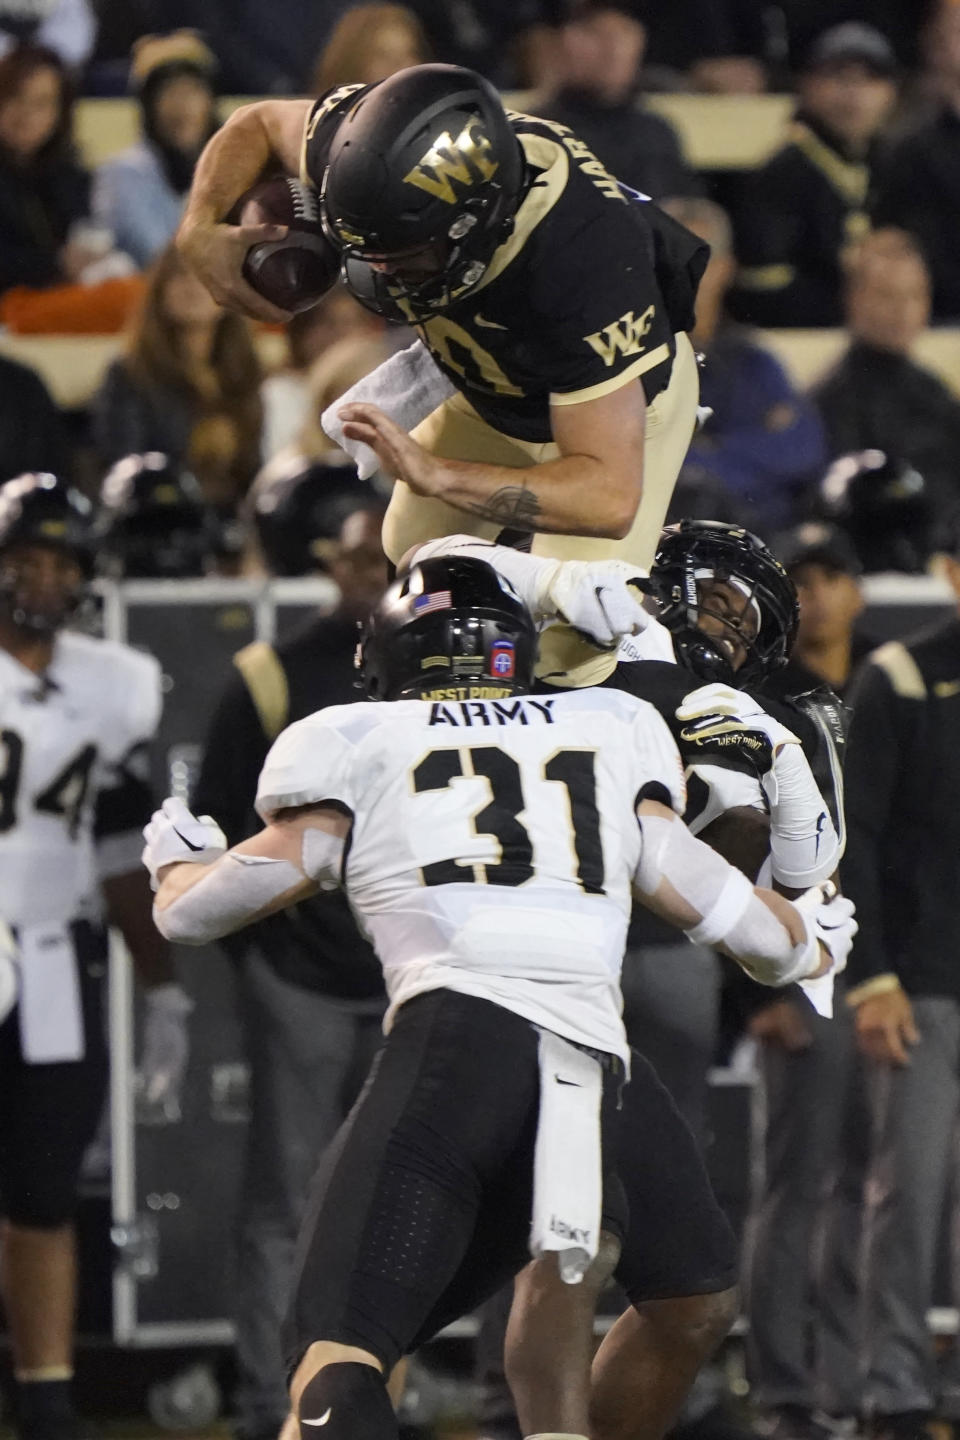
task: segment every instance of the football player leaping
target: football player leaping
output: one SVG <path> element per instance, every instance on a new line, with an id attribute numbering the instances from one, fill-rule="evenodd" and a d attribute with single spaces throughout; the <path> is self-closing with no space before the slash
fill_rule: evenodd
<path id="1" fill-rule="evenodd" d="M 218 299 L 270 320 L 288 318 L 260 298 L 242 279 L 242 263 L 252 242 L 283 235 L 274 227 L 234 227 L 225 220 L 241 195 L 271 167 L 299 175 L 318 190 L 324 229 L 341 256 L 343 279 L 362 303 L 393 320 L 412 324 L 456 392 L 408 435 L 371 403 L 346 409 L 348 437 L 368 443 L 397 481 L 384 529 L 385 550 L 395 563 L 415 543 L 462 530 L 490 539 L 506 528 L 535 532 L 535 553 L 575 557 L 614 553 L 648 566 L 695 423 L 699 381 L 687 332 L 693 324 L 693 301 L 708 253 L 704 244 L 651 203 L 620 185 L 580 139 L 558 124 L 507 111 L 484 78 L 455 66 L 427 65 L 410 68 L 374 86 L 342 86 L 316 101 L 270 100 L 242 108 L 210 142 L 198 166 L 180 236 L 182 252 Z M 550 636 L 551 668 L 563 672 L 592 655 L 572 632 L 556 626 Z"/>
<path id="2" fill-rule="evenodd" d="M 160 712 L 160 672 L 155 660 L 131 649 L 63 629 L 79 603 L 93 564 L 90 506 L 84 497 L 51 475 L 27 475 L 0 486 L 0 902 L 7 985 L 0 981 L 0 1140 L 0 1277 L 17 1384 L 17 1429 L 21 1440 L 73 1440 L 77 1428 L 70 1397 L 75 1298 L 74 1213 L 80 1161 L 97 1125 L 106 1092 L 108 1065 L 103 1015 L 106 944 L 101 898 L 111 921 L 119 926 L 148 987 L 143 1069 L 146 1088 L 153 1101 L 174 1103 L 186 1060 L 185 1018 L 191 1003 L 174 980 L 167 950 L 151 923 L 148 890 L 137 862 L 140 824 L 150 808 L 144 749 L 155 729 Z"/>

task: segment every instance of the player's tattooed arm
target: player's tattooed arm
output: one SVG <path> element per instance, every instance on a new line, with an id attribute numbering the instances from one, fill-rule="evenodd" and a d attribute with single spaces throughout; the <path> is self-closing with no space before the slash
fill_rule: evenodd
<path id="1" fill-rule="evenodd" d="M 537 529 L 542 510 L 541 503 L 532 489 L 525 485 L 505 485 L 486 500 L 469 502 L 466 507 L 471 513 L 504 526 L 521 529 Z"/>
<path id="2" fill-rule="evenodd" d="M 566 409 L 587 412 L 599 407 L 606 423 L 602 427 L 581 413 L 576 423 L 567 412 L 553 422 L 560 456 L 538 464 L 522 467 L 441 458 L 430 453 L 374 404 L 359 402 L 344 404 L 339 411 L 346 439 L 364 443 L 374 450 L 385 473 L 405 482 L 416 494 L 441 499 L 451 506 L 501 527 L 524 528 L 542 532 L 621 539 L 630 532 L 642 491 L 643 418 L 642 391 L 632 401 L 608 396 Z M 610 441 L 610 427 L 619 432 L 616 441 Z"/>

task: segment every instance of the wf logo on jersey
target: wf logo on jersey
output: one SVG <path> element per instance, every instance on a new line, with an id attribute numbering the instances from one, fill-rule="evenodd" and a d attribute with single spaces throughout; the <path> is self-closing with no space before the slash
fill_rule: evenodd
<path id="1" fill-rule="evenodd" d="M 512 641 L 501 640 L 493 642 L 490 648 L 490 667 L 491 673 L 499 678 L 506 679 L 513 678 L 515 671 L 515 647 Z"/>
<path id="2" fill-rule="evenodd" d="M 583 337 L 586 343 L 600 356 L 607 367 L 612 366 L 619 354 L 626 356 L 642 353 L 646 347 L 642 342 L 652 325 L 656 309 L 652 304 L 637 318 L 632 309 L 599 332 Z"/>
<path id="3" fill-rule="evenodd" d="M 442 133 L 418 162 L 404 178 L 404 182 L 415 186 L 451 205 L 456 204 L 459 196 L 452 182 L 456 182 L 466 190 L 478 183 L 490 179 L 498 169 L 498 162 L 492 159 L 490 141 L 474 116 L 466 123 L 458 136 L 454 140 L 448 130 Z"/>

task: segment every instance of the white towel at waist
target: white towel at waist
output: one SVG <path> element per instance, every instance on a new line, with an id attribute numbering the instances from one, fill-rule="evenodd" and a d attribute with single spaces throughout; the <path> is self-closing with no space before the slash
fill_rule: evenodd
<path id="1" fill-rule="evenodd" d="M 345 437 L 338 411 L 347 403 L 364 402 L 375 404 L 403 429 L 410 431 L 454 393 L 455 388 L 438 367 L 421 341 L 417 341 L 390 357 L 351 387 L 322 413 L 321 426 L 325 433 L 354 459 L 360 479 L 367 480 L 376 472 L 379 462 L 375 453 L 369 446 Z"/>
<path id="2" fill-rule="evenodd" d="M 597 1060 L 550 1031 L 540 1030 L 540 1103 L 534 1162 L 534 1180 L 530 1251 L 535 1258 L 547 1251 L 557 1251 L 561 1277 L 567 1283 L 579 1283 L 597 1253 L 602 1211 L 602 1155 L 601 1142 L 602 1068 Z"/>

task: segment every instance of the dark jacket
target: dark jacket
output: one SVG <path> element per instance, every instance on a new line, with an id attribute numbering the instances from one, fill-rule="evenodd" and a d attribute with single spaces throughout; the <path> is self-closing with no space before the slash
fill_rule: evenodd
<path id="1" fill-rule="evenodd" d="M 733 209 L 737 256 L 742 266 L 728 300 L 731 313 L 740 320 L 762 326 L 803 327 L 829 326 L 842 324 L 840 253 L 846 244 L 868 229 L 867 209 L 872 175 L 871 164 L 846 156 L 838 140 L 812 120 L 799 114 L 790 132 L 790 142 L 745 181 L 741 198 Z"/>
<path id="2" fill-rule="evenodd" d="M 254 808 L 258 777 L 275 735 L 286 725 L 328 706 L 358 701 L 364 697 L 355 684 L 354 653 L 357 634 L 356 622 L 335 615 L 317 619 L 275 650 L 263 644 L 252 645 L 236 657 L 237 672 L 222 695 L 209 728 L 202 765 L 191 800 L 195 812 L 216 816 L 232 846 L 262 828 Z M 324 893 L 231 937 L 225 948 L 236 956 L 253 945 L 284 979 L 338 998 L 365 999 L 382 995 L 382 972 L 371 947 L 359 932 L 343 892 Z"/>
<path id="3" fill-rule="evenodd" d="M 657 200 L 673 196 L 699 195 L 703 188 L 685 161 L 675 129 L 663 118 L 642 109 L 634 102 L 613 106 L 603 105 L 584 91 L 565 90 L 539 112 L 545 116 L 568 127 L 591 148 L 611 174 L 628 186 Z"/>
<path id="4" fill-rule="evenodd" d="M 64 282 L 58 255 L 73 223 L 88 216 L 90 208 L 90 182 L 88 174 L 71 157 L 51 160 L 42 165 L 23 167 L 15 165 L 0 152 L 0 292 L 19 285 L 41 287 Z"/>
<path id="5" fill-rule="evenodd" d="M 823 417 L 832 454 L 841 454 L 873 447 L 912 464 L 925 478 L 936 515 L 951 511 L 960 499 L 960 403 L 936 376 L 907 357 L 854 342 L 836 367 L 812 393 Z"/>
<path id="6" fill-rule="evenodd" d="M 849 962 L 847 979 L 850 989 L 877 974 L 895 972 L 909 994 L 960 996 L 960 773 L 960 616 L 905 640 L 892 642 L 875 651 L 853 689 L 854 713 L 847 749 L 845 784 L 848 845 L 841 869 L 844 890 L 856 902 L 859 930 Z"/>
<path id="7" fill-rule="evenodd" d="M 32 369 L 0 356 L 0 484 L 27 471 L 49 471 L 59 474 L 65 474 L 68 461 L 62 418 L 40 377 Z"/>
<path id="8" fill-rule="evenodd" d="M 793 655 L 786 665 L 764 681 L 763 694 L 780 700 L 786 700 L 823 686 L 825 682 L 822 677 Z M 861 664 L 880 642 L 876 636 L 872 637 L 859 631 L 854 632 L 851 642 L 851 672 L 845 684 L 830 686 L 839 698 L 844 699 L 854 683 Z"/>
<path id="9" fill-rule="evenodd" d="M 94 443 L 103 466 L 108 467 L 126 455 L 154 450 L 167 454 L 178 464 L 186 459 L 194 421 L 194 408 L 188 395 L 165 388 L 148 388 L 141 385 L 131 373 L 124 359 L 118 359 L 111 364 L 92 403 L 92 426 Z"/>
<path id="10" fill-rule="evenodd" d="M 933 312 L 935 319 L 955 321 L 960 317 L 960 257 L 955 240 L 956 224 L 960 209 L 960 118 L 953 109 L 945 107 L 937 118 L 895 146 L 879 170 L 876 199 L 873 207 L 874 223 L 905 228 L 916 236 L 926 256 L 933 283 Z"/>

